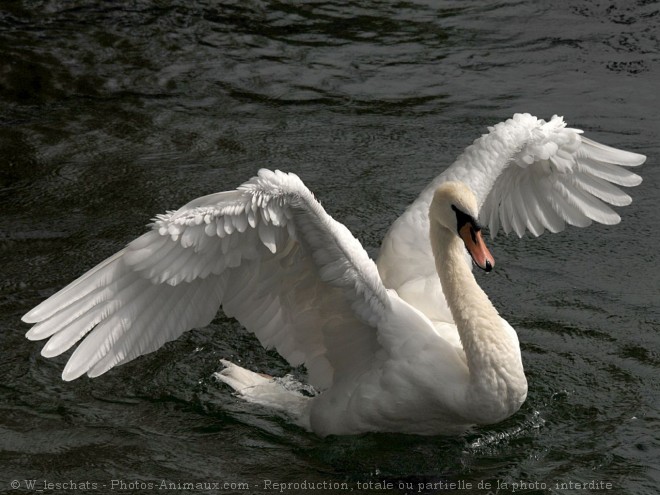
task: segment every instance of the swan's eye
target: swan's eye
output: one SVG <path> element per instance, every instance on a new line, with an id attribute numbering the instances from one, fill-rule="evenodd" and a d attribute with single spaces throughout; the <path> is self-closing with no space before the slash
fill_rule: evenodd
<path id="1" fill-rule="evenodd" d="M 450 206 L 454 211 L 456 215 L 457 221 L 457 232 L 460 232 L 463 227 L 467 224 L 471 224 L 471 229 L 473 237 L 476 232 L 480 232 L 481 227 L 475 219 L 470 215 L 464 212 L 458 208 L 454 205 Z"/>

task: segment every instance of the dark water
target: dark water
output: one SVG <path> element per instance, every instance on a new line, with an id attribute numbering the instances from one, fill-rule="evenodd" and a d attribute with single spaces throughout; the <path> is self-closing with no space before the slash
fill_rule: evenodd
<path id="1" fill-rule="evenodd" d="M 659 410 L 660 325 L 659 182 L 660 5 L 653 1 L 363 1 L 108 2 L 23 0 L 2 2 L 0 9 L 0 295 L 0 491 L 11 491 L 11 480 L 22 480 L 18 493 L 30 493 L 23 480 L 38 479 L 36 487 L 63 494 L 73 489 L 43 483 L 96 482 L 97 493 L 157 492 L 161 482 L 249 483 L 244 486 L 199 487 L 191 493 L 276 493 L 266 482 L 343 482 L 356 493 L 417 493 L 419 483 L 458 483 L 440 493 L 577 493 L 567 483 L 612 483 L 599 493 L 652 494 L 660 483 Z M 48 361 L 40 356 L 41 344 L 26 341 L 20 315 L 142 232 L 150 217 L 203 194 L 233 188 L 265 166 L 298 173 L 336 218 L 348 225 L 374 257 L 387 227 L 424 186 L 489 126 L 521 110 L 546 118 L 557 113 L 601 142 L 649 155 L 631 206 L 621 210 L 622 224 L 521 239 L 499 236 L 491 244 L 498 270 L 480 280 L 503 315 L 518 329 L 530 386 L 529 398 L 518 414 L 501 424 L 449 439 L 383 434 L 320 439 L 239 400 L 211 378 L 222 357 L 238 360 L 247 367 L 277 375 L 289 370 L 275 352 L 266 352 L 235 322 L 220 315 L 209 327 L 193 331 L 158 351 L 97 378 L 65 383 L 59 379 L 67 356 Z M 392 482 L 392 489 L 361 489 L 369 482 Z M 140 489 L 136 482 L 157 486 Z"/>

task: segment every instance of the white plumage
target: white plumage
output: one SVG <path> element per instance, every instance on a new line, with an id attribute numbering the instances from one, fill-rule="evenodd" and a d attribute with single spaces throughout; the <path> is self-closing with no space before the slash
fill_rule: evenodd
<path id="1" fill-rule="evenodd" d="M 64 368 L 63 378 L 70 381 L 84 374 L 95 377 L 118 365 L 154 350 L 192 328 L 208 325 L 220 307 L 254 333 L 265 347 L 274 347 L 293 367 L 305 363 L 309 382 L 320 393 L 312 397 L 229 363 L 219 377 L 251 401 L 286 411 L 297 423 L 322 435 L 376 431 L 397 431 L 426 434 L 457 432 L 471 424 L 496 422 L 516 412 L 527 391 L 516 332 L 500 318 L 471 275 L 465 245 L 474 257 L 479 245 L 463 244 L 455 226 L 458 218 L 478 232 L 477 217 L 495 234 L 498 229 L 540 235 L 545 229 L 555 233 L 568 225 L 586 226 L 592 222 L 616 224 L 621 218 L 609 207 L 630 204 L 631 198 L 614 185 L 636 186 L 642 179 L 622 167 L 641 165 L 645 157 L 588 141 L 556 115 L 548 122 L 520 113 L 480 138 L 424 190 L 420 196 L 393 225 L 384 239 L 377 266 L 346 227 L 331 218 L 296 175 L 264 170 L 235 190 L 200 197 L 176 211 L 157 216 L 149 231 L 26 314 L 23 321 L 36 324 L 26 333 L 29 340 L 49 339 L 41 353 L 47 357 L 58 356 L 82 340 Z"/>

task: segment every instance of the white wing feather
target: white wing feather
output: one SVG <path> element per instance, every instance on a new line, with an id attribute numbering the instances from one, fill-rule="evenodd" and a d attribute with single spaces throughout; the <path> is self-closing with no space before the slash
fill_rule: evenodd
<path id="1" fill-rule="evenodd" d="M 638 185 L 643 179 L 625 168 L 641 165 L 646 160 L 643 155 L 620 150 L 600 144 L 580 135 L 582 131 L 565 127 L 564 119 L 554 116 L 548 123 L 528 115 L 516 116 L 512 120 L 528 126 L 527 139 L 513 144 L 510 149 L 514 150 L 501 170 L 492 170 L 494 180 L 489 190 L 482 189 L 480 219 L 488 225 L 493 237 L 501 225 L 505 233 L 514 232 L 520 237 L 527 230 L 537 237 L 546 229 L 555 232 L 562 230 L 566 224 L 585 227 L 594 221 L 609 225 L 620 223 L 620 216 L 608 205 L 623 206 L 631 203 L 631 197 L 612 184 L 629 187 Z M 492 129 L 491 133 L 503 132 L 509 121 Z M 487 145 L 486 138 L 480 145 Z"/>
<path id="2" fill-rule="evenodd" d="M 259 338 L 264 347 L 273 347 L 293 365 L 307 364 L 310 384 L 322 389 L 328 387 L 340 372 L 345 377 L 365 367 L 379 347 L 375 326 L 391 303 L 374 264 L 359 243 L 344 226 L 331 219 L 296 175 L 260 170 L 258 175 L 235 190 L 198 198 L 177 211 L 158 216 L 149 231 L 26 314 L 22 320 L 35 324 L 26 335 L 34 341 L 50 337 L 41 354 L 50 357 L 61 354 L 85 337 L 67 363 L 62 377 L 67 381 L 85 374 L 96 377 L 113 367 L 154 350 L 192 328 L 209 324 L 220 306 Z"/>
<path id="3" fill-rule="evenodd" d="M 631 198 L 616 186 L 630 187 L 640 184 L 641 178 L 627 169 L 645 162 L 644 155 L 620 150 L 600 144 L 582 136 L 582 131 L 568 128 L 561 117 L 555 116 L 547 122 L 527 114 L 516 114 L 512 118 L 493 127 L 464 151 L 457 160 L 433 181 L 394 223 L 383 240 L 377 263 L 384 285 L 398 291 L 400 296 L 435 322 L 453 322 L 448 309 L 437 302 L 444 296 L 436 273 L 429 237 L 428 211 L 434 192 L 441 183 L 452 180 L 462 181 L 473 190 L 480 206 L 479 220 L 488 226 L 492 237 L 501 229 L 506 233 L 515 232 L 521 237 L 526 230 L 537 236 L 547 230 L 554 233 L 563 230 L 567 224 L 585 227 L 594 221 L 606 224 L 617 224 L 621 218 L 610 206 L 624 206 L 630 204 Z"/>

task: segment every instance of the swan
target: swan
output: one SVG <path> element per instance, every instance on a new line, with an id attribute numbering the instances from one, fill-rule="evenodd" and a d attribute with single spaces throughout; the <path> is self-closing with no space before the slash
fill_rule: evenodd
<path id="1" fill-rule="evenodd" d="M 612 148 L 588 139 L 557 115 L 546 121 L 525 113 L 491 127 L 424 189 L 386 234 L 376 263 L 346 227 L 329 216 L 296 174 L 263 169 L 236 189 L 205 196 L 154 218 L 149 231 L 22 316 L 25 322 L 33 324 L 26 336 L 33 341 L 49 338 L 41 352 L 47 359 L 61 354 L 82 340 L 70 357 L 62 373 L 63 380 L 98 376 L 118 365 L 155 350 L 190 329 L 209 325 L 220 307 L 256 335 L 263 347 L 274 348 L 293 366 L 306 365 L 308 386 L 287 377 L 267 377 L 227 361 L 217 377 L 244 399 L 285 414 L 295 423 L 321 436 L 381 431 L 427 435 L 459 433 L 473 425 L 494 424 L 514 414 L 526 400 L 527 386 L 517 333 L 501 316 L 473 277 L 472 264 L 489 272 L 496 264 L 484 241 L 482 225 L 488 226 L 492 237 L 499 231 L 538 236 L 546 230 L 557 233 L 568 224 L 586 228 L 592 221 L 613 225 L 621 219 L 608 205 L 627 206 L 632 198 L 616 186 L 637 186 L 642 178 L 626 169 L 643 164 L 645 156 Z"/>

